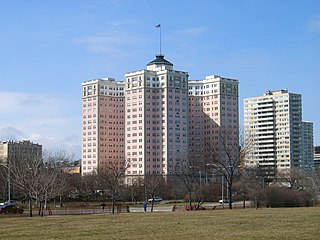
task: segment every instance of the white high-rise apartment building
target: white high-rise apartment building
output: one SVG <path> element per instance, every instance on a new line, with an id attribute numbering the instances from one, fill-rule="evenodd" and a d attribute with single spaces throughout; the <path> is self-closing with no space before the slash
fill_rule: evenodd
<path id="1" fill-rule="evenodd" d="M 245 157 L 245 165 L 249 167 L 255 167 L 259 166 L 264 173 L 265 177 L 272 179 L 277 171 L 285 171 L 297 167 L 301 167 L 302 156 L 301 145 L 302 132 L 301 131 L 302 118 L 301 95 L 287 92 L 289 90 L 280 90 L 278 91 L 266 91 L 263 96 L 248 98 L 244 99 L 244 122 L 246 142 L 250 144 L 249 149 Z"/>
<path id="2" fill-rule="evenodd" d="M 313 154 L 314 150 L 313 139 L 313 124 L 314 123 L 310 122 L 303 121 L 301 127 L 302 125 L 302 157 L 301 168 L 306 171 L 312 171 L 314 168 L 314 158 Z"/>

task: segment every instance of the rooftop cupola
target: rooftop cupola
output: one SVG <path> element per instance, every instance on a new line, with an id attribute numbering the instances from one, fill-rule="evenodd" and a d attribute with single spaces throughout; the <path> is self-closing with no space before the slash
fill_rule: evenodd
<path id="1" fill-rule="evenodd" d="M 166 70 L 173 70 L 173 64 L 167 60 L 165 58 L 164 60 L 164 55 L 156 55 L 156 58 L 147 64 L 147 70 L 155 71 Z"/>

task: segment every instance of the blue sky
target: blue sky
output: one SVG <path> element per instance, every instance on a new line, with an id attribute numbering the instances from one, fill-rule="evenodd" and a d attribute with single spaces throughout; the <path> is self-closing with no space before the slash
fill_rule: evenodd
<path id="1" fill-rule="evenodd" d="M 154 27 L 161 22 L 162 38 L 162 51 L 168 60 L 173 63 L 175 69 L 189 72 L 190 80 L 200 79 L 213 74 L 238 79 L 240 84 L 240 101 L 241 123 L 243 116 L 243 98 L 261 95 L 266 90 L 274 90 L 286 88 L 291 92 L 303 94 L 303 119 L 314 122 L 314 143 L 320 145 L 319 91 L 320 85 L 320 0 L 234 0 L 226 1 L 206 0 L 190 1 L 166 0 L 160 1 L 138 0 L 57 0 L 53 1 L 37 0 L 0 0 L 0 102 L 0 140 L 18 139 L 30 139 L 41 144 L 48 149 L 63 149 L 73 153 L 80 158 L 81 144 L 81 81 L 102 77 L 114 77 L 122 81 L 124 73 L 144 68 L 159 50 L 159 31 Z"/>

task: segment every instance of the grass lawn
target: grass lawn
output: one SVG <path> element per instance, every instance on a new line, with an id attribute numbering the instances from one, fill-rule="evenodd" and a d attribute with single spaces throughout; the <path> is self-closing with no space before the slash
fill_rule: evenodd
<path id="1" fill-rule="evenodd" d="M 24 217 L 4 217 L 4 214 L 0 218 L 0 239 L 30 240 L 45 239 L 65 239 L 69 240 L 76 239 L 118 239 L 142 240 L 147 239 L 183 240 L 196 239 L 204 240 L 209 239 L 247 239 L 288 239 L 292 240 L 297 239 L 320 239 L 320 208 L 283 208 L 279 209 L 251 209 L 213 210 L 190 212 L 146 213 L 125 213 L 114 215 L 61 215 L 41 217 L 36 216 L 32 218 Z"/>

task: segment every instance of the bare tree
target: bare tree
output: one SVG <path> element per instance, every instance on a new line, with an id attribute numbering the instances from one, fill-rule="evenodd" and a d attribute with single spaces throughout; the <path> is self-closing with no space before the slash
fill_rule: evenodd
<path id="1" fill-rule="evenodd" d="M 252 193 L 256 193 L 258 191 L 255 191 L 257 184 L 257 179 L 256 172 L 255 168 L 248 168 L 242 167 L 240 170 L 240 175 L 237 181 L 235 182 L 234 187 L 238 193 L 242 195 L 243 208 L 247 207 L 246 206 L 246 200 Z M 264 188 L 264 182 L 262 185 L 262 188 Z"/>
<path id="2" fill-rule="evenodd" d="M 296 168 L 289 169 L 291 170 L 280 172 L 282 171 L 278 171 L 276 177 L 276 181 L 273 183 L 279 183 L 276 185 L 282 185 L 291 189 L 299 191 L 299 190 L 303 190 L 303 189 L 306 185 L 306 176 L 305 172 L 300 169 Z"/>
<path id="3" fill-rule="evenodd" d="M 190 210 L 192 207 L 192 200 L 193 198 L 196 202 L 197 200 L 197 205 L 196 209 L 200 207 L 204 201 L 205 193 L 204 195 L 204 190 L 201 184 L 201 172 L 205 172 L 205 165 L 201 158 L 191 157 L 189 158 L 189 162 L 181 162 L 176 164 L 175 169 L 175 174 L 178 179 L 182 182 L 188 192 L 189 206 Z"/>
<path id="4" fill-rule="evenodd" d="M 313 203 L 315 207 L 317 205 L 317 201 L 319 197 L 320 180 L 320 173 L 314 170 L 310 172 L 310 176 L 308 177 L 307 177 L 311 182 L 312 189 L 313 195 Z"/>
<path id="5" fill-rule="evenodd" d="M 39 192 L 39 188 L 41 184 L 41 173 L 43 169 L 43 162 L 41 156 L 33 157 L 27 155 L 23 157 L 19 157 L 19 159 L 15 158 L 10 159 L 10 166 L 12 173 L 13 184 L 19 189 L 22 193 L 24 197 L 29 203 L 29 216 L 32 217 L 32 200 L 38 198 Z"/>
<path id="6" fill-rule="evenodd" d="M 56 171 L 54 163 L 47 162 L 40 166 L 40 168 L 41 168 L 38 176 L 38 180 L 39 184 L 38 185 L 36 190 L 35 188 L 36 194 L 36 200 L 39 204 L 39 213 L 37 213 L 41 216 L 43 216 L 44 212 L 44 208 L 46 208 L 48 199 L 54 196 L 55 190 L 55 184 L 58 174 L 57 169 Z"/>
<path id="7" fill-rule="evenodd" d="M 97 181 L 99 189 L 101 190 L 106 194 L 110 196 L 112 201 L 112 214 L 116 213 L 115 212 L 116 201 L 117 201 L 120 195 L 120 193 L 124 186 L 125 174 L 126 164 L 122 163 L 119 163 L 115 164 L 109 164 L 105 167 L 100 167 L 97 171 Z"/>
<path id="8" fill-rule="evenodd" d="M 46 205 L 49 198 L 53 197 L 59 192 L 58 179 L 60 180 L 59 175 L 61 172 L 57 164 L 62 158 L 62 156 L 65 160 L 67 155 L 59 153 L 52 154 L 51 152 L 45 152 L 35 156 L 26 154 L 9 160 L 12 179 L 13 185 L 23 194 L 23 198 L 29 202 L 29 214 L 32 218 L 32 201 L 35 200 L 39 205 L 39 215 L 43 216 L 43 210 Z M 59 183 L 62 185 L 64 183 Z"/>
<path id="9" fill-rule="evenodd" d="M 242 133 L 239 140 L 238 135 L 238 130 L 229 129 L 221 128 L 220 131 L 219 140 L 216 145 L 212 142 L 206 142 L 206 148 L 204 152 L 204 158 L 206 162 L 207 166 L 211 166 L 214 170 L 223 176 L 226 181 L 227 185 L 229 204 L 229 208 L 232 209 L 232 197 L 233 185 L 235 177 L 239 174 L 239 170 L 243 160 L 247 152 L 250 151 L 251 143 L 252 139 L 245 139 Z"/>
<path id="10" fill-rule="evenodd" d="M 314 171 L 310 172 L 306 172 L 298 168 L 293 168 L 288 171 L 282 172 L 278 172 L 277 175 L 277 185 L 286 187 L 291 189 L 291 190 L 300 192 L 301 197 L 304 204 L 308 205 L 312 202 L 315 207 L 316 203 L 316 202 L 318 194 L 318 179 L 316 174 Z"/>
<path id="11" fill-rule="evenodd" d="M 192 205 L 192 197 L 193 193 L 195 190 L 195 181 L 196 177 L 193 170 L 192 172 L 189 167 L 189 164 L 177 164 L 175 168 L 175 174 L 179 180 L 183 183 L 188 192 L 189 198 L 189 206 L 191 209 Z"/>
<path id="12" fill-rule="evenodd" d="M 132 202 L 136 204 L 138 200 L 139 200 L 143 199 L 144 191 L 144 180 L 141 178 L 135 178 L 132 183 L 130 186 L 129 184 L 126 188 L 128 197 L 127 195 L 128 200 L 130 198 Z"/>
<path id="13" fill-rule="evenodd" d="M 88 174 L 90 175 L 79 176 L 79 178 L 74 179 L 73 183 L 77 193 L 80 198 L 85 200 L 87 207 L 89 199 L 95 194 L 97 189 L 98 189 L 97 184 L 97 175 L 93 174 Z"/>
<path id="14" fill-rule="evenodd" d="M 54 187 L 52 192 L 52 196 L 55 200 L 57 196 L 58 198 L 59 196 L 59 204 L 61 208 L 63 206 L 62 199 L 63 195 L 66 193 L 67 189 L 67 177 L 69 169 L 68 167 L 70 163 L 74 158 L 74 154 L 69 154 L 64 150 L 59 150 L 54 152 L 52 151 L 44 151 L 43 156 L 44 162 L 50 166 L 52 168 L 54 168 L 56 176 L 54 180 Z"/>
<path id="15" fill-rule="evenodd" d="M 3 201 L 9 200 L 11 196 L 10 176 L 10 168 L 8 165 L 8 161 L 5 159 L 0 159 L 0 190 L 1 198 L 3 198 Z"/>
<path id="16" fill-rule="evenodd" d="M 148 175 L 146 176 L 145 177 L 145 187 L 147 195 L 149 195 L 152 200 L 151 203 L 151 212 L 153 212 L 154 206 L 154 198 L 156 197 L 156 193 L 160 188 L 163 184 L 164 186 L 164 180 L 163 176 L 159 175 Z M 148 200 L 147 198 L 146 201 Z"/>

